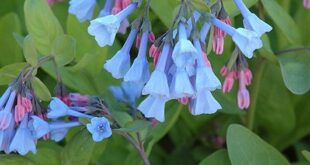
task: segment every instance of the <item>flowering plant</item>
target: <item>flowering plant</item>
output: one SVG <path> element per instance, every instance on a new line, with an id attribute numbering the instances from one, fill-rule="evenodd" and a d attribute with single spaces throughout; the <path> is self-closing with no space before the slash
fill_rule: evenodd
<path id="1" fill-rule="evenodd" d="M 310 132 L 309 122 L 310 106 L 308 99 L 310 84 L 309 31 L 308 33 L 310 0 L 280 2 L 273 0 L 98 0 L 29 0 L 20 1 L 4 0 L 0 8 L 0 54 L 0 82 L 2 93 L 0 100 L 0 164 L 136 164 L 267 164 L 278 164 L 301 163 L 309 159 L 307 136 Z"/>

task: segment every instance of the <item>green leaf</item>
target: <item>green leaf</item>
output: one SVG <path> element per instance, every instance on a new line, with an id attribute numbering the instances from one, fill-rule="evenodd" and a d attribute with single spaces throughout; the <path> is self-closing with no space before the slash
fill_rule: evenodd
<path id="1" fill-rule="evenodd" d="M 130 122 L 125 125 L 125 127 L 117 129 L 113 129 L 116 131 L 129 132 L 138 132 L 146 129 L 150 127 L 150 123 L 148 121 L 142 120 L 135 120 L 131 122 Z"/>
<path id="2" fill-rule="evenodd" d="M 300 44 L 301 42 L 301 38 L 299 30 L 296 24 L 291 16 L 278 4 L 276 0 L 263 0 L 261 1 L 265 9 L 268 14 L 279 28 L 280 28 L 283 33 L 287 38 L 290 43 L 296 44 Z"/>
<path id="3" fill-rule="evenodd" d="M 18 17 L 15 13 L 9 13 L 0 18 L 0 45 L 0 51 L 1 55 L 0 66 L 4 66 L 15 62 L 19 62 L 23 61 L 22 51 L 20 48 L 13 35 L 13 32 L 16 32 L 17 34 L 21 33 L 20 21 Z"/>
<path id="4" fill-rule="evenodd" d="M 35 93 L 37 97 L 41 100 L 45 101 L 49 101 L 51 99 L 51 95 L 49 90 L 46 86 L 39 78 L 35 77 L 34 78 L 32 82 L 34 90 Z"/>
<path id="5" fill-rule="evenodd" d="M 5 85 L 9 84 L 12 80 L 16 78 L 20 72 L 26 65 L 26 63 L 15 63 L 13 64 L 7 65 L 1 68 L 0 71 L 0 75 L 1 79 L 0 80 L 0 85 Z"/>
<path id="6" fill-rule="evenodd" d="M 306 93 L 310 88 L 310 53 L 305 51 L 302 51 L 295 54 L 290 54 L 282 55 L 278 57 L 280 64 L 283 77 L 285 84 L 289 90 L 295 94 L 301 95 L 302 94 Z"/>
<path id="7" fill-rule="evenodd" d="M 59 165 L 60 163 L 60 155 L 62 148 L 62 147 L 57 144 L 57 143 L 49 141 L 39 141 L 38 145 L 37 146 L 37 153 L 35 154 L 30 153 L 26 155 L 27 158 L 31 160 L 36 164 L 40 164 L 44 163 L 44 165 Z"/>
<path id="8" fill-rule="evenodd" d="M 280 152 L 253 133 L 241 125 L 233 124 L 229 126 L 227 134 L 227 144 L 229 157 L 231 161 L 232 165 L 250 165 L 248 164 L 255 165 L 275 165 L 273 164 L 289 165 L 289 163 Z"/>
<path id="9" fill-rule="evenodd" d="M 227 150 L 221 149 L 223 150 L 219 150 L 215 152 L 201 161 L 199 164 L 200 165 L 229 165 L 231 164 L 229 159 Z"/>
<path id="10" fill-rule="evenodd" d="M 26 0 L 24 6 L 24 10 L 26 26 L 29 33 L 33 37 L 36 47 L 40 53 L 44 54 L 45 55 L 49 55 L 50 52 L 51 54 L 51 46 L 54 42 L 55 40 L 58 36 L 63 34 L 63 30 L 60 24 L 48 5 L 46 0 Z"/>
<path id="11" fill-rule="evenodd" d="M 88 165 L 92 156 L 92 153 L 95 147 L 95 143 L 96 144 L 93 140 L 90 133 L 85 129 L 75 135 L 66 145 L 63 150 L 61 154 L 61 164 L 70 165 L 75 164 L 84 165 Z"/>
<path id="12" fill-rule="evenodd" d="M 174 17 L 174 12 L 177 7 L 179 4 L 179 2 L 175 0 L 158 0 L 154 1 L 151 1 L 151 7 L 152 9 L 156 14 L 162 21 L 166 26 L 167 27 L 168 27 L 172 24 Z"/>
<path id="13" fill-rule="evenodd" d="M 14 32 L 13 31 L 13 35 L 16 41 L 20 47 L 21 48 L 23 48 L 23 44 L 24 40 L 25 37 L 18 33 Z"/>
<path id="14" fill-rule="evenodd" d="M 37 52 L 32 38 L 31 35 L 27 35 L 29 36 L 26 36 L 23 42 L 23 48 L 24 56 L 27 62 L 33 66 L 36 66 L 38 62 L 37 56 Z"/>
<path id="15" fill-rule="evenodd" d="M 305 158 L 310 162 L 310 152 L 306 150 L 303 150 L 302 153 Z"/>
<path id="16" fill-rule="evenodd" d="M 71 62 L 75 57 L 76 52 L 75 47 L 76 49 L 76 43 L 74 38 L 68 35 L 61 35 L 57 37 L 53 43 L 52 50 L 52 55 L 56 56 L 55 57 L 56 62 L 59 66 L 63 66 Z"/>
<path id="17" fill-rule="evenodd" d="M 0 155 L 0 165 L 35 165 L 35 163 L 28 159 L 24 157 L 16 155 Z"/>
<path id="18" fill-rule="evenodd" d="M 265 140 L 277 147 L 281 143 L 280 139 L 286 136 L 289 132 L 293 130 L 295 125 L 296 119 L 295 117 L 293 103 L 288 90 L 286 89 L 281 77 L 280 69 L 277 66 L 267 63 L 265 67 L 259 83 L 260 83 L 258 93 L 257 103 L 255 107 L 256 114 L 255 119 L 255 125 L 259 130 L 263 130 L 265 132 L 262 135 Z"/>

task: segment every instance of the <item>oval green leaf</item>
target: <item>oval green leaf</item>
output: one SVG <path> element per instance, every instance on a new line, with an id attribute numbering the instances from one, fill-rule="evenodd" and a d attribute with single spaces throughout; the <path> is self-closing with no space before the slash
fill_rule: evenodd
<path id="1" fill-rule="evenodd" d="M 277 164 L 286 165 L 291 164 L 286 160 L 282 154 L 273 147 L 264 141 L 259 137 L 249 130 L 242 126 L 237 124 L 233 124 L 229 126 L 227 133 L 227 144 L 229 157 L 231 161 L 232 165 L 273 165 Z"/>
<path id="2" fill-rule="evenodd" d="M 49 90 L 46 86 L 39 78 L 35 77 L 34 78 L 32 82 L 32 86 L 33 84 L 34 91 L 37 97 L 41 100 L 46 101 L 50 101 L 51 97 L 50 91 Z"/>

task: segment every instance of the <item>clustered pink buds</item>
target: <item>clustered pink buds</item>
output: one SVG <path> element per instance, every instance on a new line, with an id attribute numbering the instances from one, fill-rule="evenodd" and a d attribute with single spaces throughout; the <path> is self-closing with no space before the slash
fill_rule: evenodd
<path id="1" fill-rule="evenodd" d="M 118 13 L 124 9 L 130 4 L 131 4 L 131 0 L 115 0 L 115 3 L 113 8 L 112 9 L 111 13 L 114 15 L 118 14 Z M 125 34 L 127 29 L 129 26 L 130 25 L 128 20 L 126 19 L 122 21 L 119 30 L 120 33 Z"/>
<path id="2" fill-rule="evenodd" d="M 222 54 L 224 49 L 224 39 L 226 35 L 226 33 L 222 30 L 215 26 L 214 25 L 213 41 L 212 40 L 213 49 L 214 53 L 218 55 Z M 226 19 L 222 19 L 220 20 L 226 24 L 231 25 L 231 21 L 229 17 L 224 18 Z"/>
<path id="3" fill-rule="evenodd" d="M 247 89 L 247 85 L 248 87 L 251 83 L 252 79 L 252 73 L 250 69 L 249 70 L 248 65 L 243 55 L 236 49 L 238 51 L 235 51 L 237 56 L 237 58 L 234 62 L 233 66 L 229 66 L 233 68 L 229 68 L 226 65 L 221 68 L 220 73 L 225 79 L 223 84 L 222 91 L 224 93 L 230 92 L 232 90 L 234 83 L 235 80 L 239 80 L 239 85 L 237 98 L 238 102 L 238 105 L 240 109 L 246 109 L 249 107 L 250 103 L 250 97 L 249 92 Z"/>
<path id="4" fill-rule="evenodd" d="M 32 111 L 32 105 L 31 100 L 26 97 L 24 97 L 19 94 L 17 97 L 17 103 L 15 107 L 15 112 L 14 114 L 15 118 L 15 122 L 17 123 L 21 121 L 22 121 L 22 118 L 23 120 L 25 114 Z"/>

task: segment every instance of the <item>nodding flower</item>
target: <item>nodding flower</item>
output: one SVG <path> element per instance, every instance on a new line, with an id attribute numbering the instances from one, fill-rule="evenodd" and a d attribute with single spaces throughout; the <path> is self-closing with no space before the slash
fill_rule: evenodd
<path id="1" fill-rule="evenodd" d="M 148 63 L 146 55 L 147 55 L 148 39 L 149 32 L 148 31 L 144 31 L 141 38 L 141 43 L 139 49 L 138 55 L 135 59 L 132 65 L 124 77 L 124 81 L 130 82 L 141 83 L 146 83 L 148 80 L 150 76 Z"/>
<path id="2" fill-rule="evenodd" d="M 103 47 L 107 45 L 111 46 L 114 42 L 117 32 L 118 32 L 121 25 L 121 22 L 125 20 L 137 7 L 137 3 L 132 3 L 124 9 L 115 15 L 109 15 L 102 17 L 97 18 L 91 21 L 89 26 L 88 29 L 88 33 L 93 36 L 94 36 L 99 46 Z"/>
<path id="3" fill-rule="evenodd" d="M 76 16 L 80 22 L 85 22 L 83 21 L 90 20 L 92 18 L 93 14 L 96 4 L 96 0 L 70 0 L 69 3 L 69 13 L 76 15 Z"/>
<path id="4" fill-rule="evenodd" d="M 246 57 L 251 58 L 253 57 L 253 52 L 257 49 L 261 48 L 262 46 L 262 41 L 257 33 L 247 29 L 241 28 L 236 29 L 224 23 L 218 19 L 214 17 L 211 18 L 211 23 L 215 26 L 219 28 L 231 36 L 236 45 L 238 46 L 241 51 Z"/>
<path id="5" fill-rule="evenodd" d="M 272 27 L 263 21 L 254 14 L 249 11 L 249 10 L 243 2 L 242 0 L 234 0 L 235 3 L 239 9 L 244 19 L 243 22 L 245 28 L 249 30 L 253 31 L 257 33 L 259 37 L 263 35 L 264 33 L 269 32 L 272 30 Z"/>
<path id="6" fill-rule="evenodd" d="M 125 43 L 121 49 L 109 60 L 108 59 L 104 65 L 104 67 L 107 71 L 111 73 L 114 78 L 118 79 L 123 78 L 130 68 L 130 51 L 132 47 L 133 43 L 138 32 L 138 30 L 136 29 L 132 29 Z"/>

